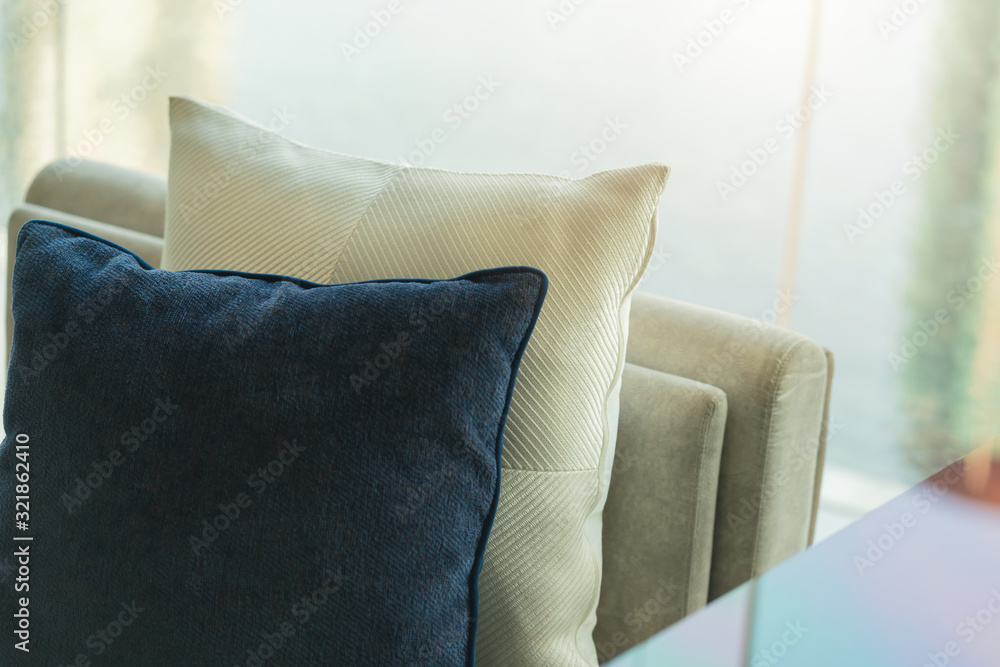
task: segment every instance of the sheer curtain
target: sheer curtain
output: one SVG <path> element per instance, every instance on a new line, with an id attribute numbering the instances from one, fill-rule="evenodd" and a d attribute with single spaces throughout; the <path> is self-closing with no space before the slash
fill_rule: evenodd
<path id="1" fill-rule="evenodd" d="M 997 138 L 1000 4 L 986 0 L 957 0 L 946 5 L 922 3 L 914 14 L 894 15 L 891 3 L 845 0 L 825 4 L 814 36 L 810 30 L 813 2 L 724 0 L 711 3 L 518 0 L 488 7 L 451 0 L 405 1 L 384 27 L 364 33 L 386 2 L 330 3 L 319 0 L 148 0 L 11 0 L 3 4 L 0 199 L 5 219 L 38 169 L 56 157 L 87 158 L 165 174 L 169 140 L 166 97 L 183 93 L 227 105 L 262 123 L 279 110 L 295 117 L 284 132 L 295 140 L 343 152 L 469 171 L 541 171 L 575 176 L 652 159 L 675 167 L 661 206 L 659 245 L 642 290 L 762 319 L 779 303 L 793 303 L 791 326 L 832 349 L 837 358 L 829 449 L 829 493 L 857 477 L 892 490 L 997 437 L 1000 408 L 1000 279 L 969 283 L 983 258 L 1000 253 Z M 919 158 L 949 128 L 962 137 L 929 164 Z M 950 320 L 923 344 L 921 325 L 943 308 Z M 494 82 L 472 111 L 455 111 L 485 80 Z M 448 138 L 430 154 L 421 154 L 421 141 L 441 127 Z M 961 310 L 947 298 L 960 283 L 966 286 Z M 906 192 L 878 208 L 897 179 Z M 875 493 L 849 511 L 861 511 L 881 499 Z M 611 141 L 596 142 L 609 126 L 616 128 Z M 803 96 L 803 74 L 812 70 L 808 94 Z M 810 69 L 810 43 L 820 45 Z"/>

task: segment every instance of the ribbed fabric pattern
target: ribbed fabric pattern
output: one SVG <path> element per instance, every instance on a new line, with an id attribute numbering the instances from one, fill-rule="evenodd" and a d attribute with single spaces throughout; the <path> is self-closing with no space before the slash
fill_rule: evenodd
<path id="1" fill-rule="evenodd" d="M 163 266 L 186 264 L 190 258 L 215 258 L 224 263 L 238 255 L 240 270 L 259 272 L 294 257 L 296 276 L 319 283 L 340 255 L 367 207 L 399 170 L 399 166 L 317 151 L 288 141 L 265 128 L 246 123 L 201 123 L 207 108 L 186 100 L 171 99 L 171 162 L 194 168 L 170 169 L 166 216 L 177 230 L 210 225 L 211 233 L 177 234 L 163 258 Z M 279 178 L 274 163 L 294 165 L 294 178 Z M 267 185 L 280 190 L 281 196 L 272 196 Z M 249 192 L 259 185 L 266 186 L 259 193 Z M 220 267 L 219 262 L 208 262 L 213 267 Z"/>
<path id="2" fill-rule="evenodd" d="M 372 161 L 305 147 L 272 134 L 226 110 L 183 98 L 171 101 L 172 143 L 165 242 L 164 269 L 214 268 L 289 274 L 325 283 L 404 277 L 445 278 L 487 267 L 527 264 L 544 270 L 550 279 L 548 297 L 522 362 L 505 433 L 501 501 L 483 567 L 477 657 L 480 665 L 597 665 L 597 656 L 591 637 L 600 583 L 600 519 L 617 428 L 617 392 L 623 368 L 629 295 L 647 264 L 655 233 L 655 210 L 670 170 L 662 164 L 603 172 L 580 180 L 525 174 L 465 174 Z M 206 203 L 196 204 L 213 175 L 230 172 L 233 163 L 241 165 Z"/>
<path id="3" fill-rule="evenodd" d="M 501 498 L 487 551 L 492 567 L 484 567 L 479 580 L 481 622 L 477 639 L 477 665 L 576 665 L 582 662 L 597 663 L 592 641 L 581 645 L 577 637 L 581 631 L 580 612 L 598 599 L 588 584 L 600 581 L 600 561 L 594 557 L 585 537 L 584 524 L 593 501 L 594 473 L 590 471 L 568 472 L 535 472 L 503 468 Z M 513 573 L 517 576 L 517 591 L 532 603 L 510 596 L 507 580 Z M 593 626 L 584 629 L 589 640 Z M 492 622 L 485 623 L 487 608 Z M 511 646 L 513 636 L 518 638 L 517 646 Z"/>

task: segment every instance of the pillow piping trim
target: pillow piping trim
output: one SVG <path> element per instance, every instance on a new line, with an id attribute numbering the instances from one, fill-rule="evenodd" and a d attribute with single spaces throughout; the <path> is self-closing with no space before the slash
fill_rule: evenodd
<path id="1" fill-rule="evenodd" d="M 508 266 L 479 270 L 448 279 L 380 279 L 350 283 L 323 284 L 289 276 L 236 271 L 196 269 L 169 273 L 193 273 L 261 280 L 269 283 L 280 282 L 290 282 L 304 289 L 372 284 L 409 283 L 427 284 L 447 282 L 470 281 L 489 276 L 497 276 L 518 273 L 530 273 L 539 278 L 540 283 L 531 317 L 512 360 L 504 407 L 498 425 L 495 451 L 497 478 L 492 499 L 476 549 L 469 577 L 469 639 L 466 664 L 470 667 L 475 664 L 475 650 L 478 625 L 478 580 L 483 566 L 488 539 L 494 523 L 499 501 L 501 486 L 503 437 L 521 360 L 536 326 L 549 286 L 549 280 L 546 274 L 538 268 L 526 266 Z M 159 271 L 134 252 L 118 244 L 85 231 L 65 224 L 41 219 L 34 219 L 24 223 L 19 231 L 15 256 L 20 252 L 27 226 L 33 224 L 43 225 L 69 232 L 77 237 L 95 241 L 131 256 L 146 271 Z"/>
<path id="2" fill-rule="evenodd" d="M 549 282 L 547 275 L 537 267 L 514 265 L 481 269 L 450 278 L 443 279 L 427 278 L 387 278 L 341 283 L 318 283 L 287 275 L 248 272 L 232 270 L 194 269 L 171 271 L 155 268 L 134 252 L 120 245 L 81 229 L 62 223 L 40 219 L 33 219 L 24 223 L 21 229 L 30 224 L 39 224 L 68 231 L 80 237 L 96 241 L 132 256 L 142 268 L 151 271 L 161 271 L 179 274 L 187 274 L 191 273 L 213 275 L 221 277 L 238 277 L 261 280 L 271 283 L 276 282 L 290 282 L 305 289 L 320 287 L 334 287 L 371 284 L 410 283 L 426 284 L 478 279 L 490 275 L 504 275 L 512 273 L 532 273 L 541 278 L 543 287 L 541 294 L 546 295 Z M 20 250 L 21 240 L 21 231 L 18 235 L 18 245 L 14 255 Z"/>
<path id="3" fill-rule="evenodd" d="M 499 501 L 501 486 L 503 437 L 517 375 L 522 358 L 538 320 L 548 290 L 549 282 L 545 273 L 538 269 L 533 269 L 542 280 L 532 315 L 518 348 L 511 362 L 511 372 L 506 394 L 504 408 L 499 421 L 496 452 L 497 482 L 494 495 L 479 543 L 470 578 L 470 594 L 469 609 L 471 621 L 470 626 L 470 642 L 468 650 L 468 666 L 472 667 L 475 663 L 476 636 L 478 628 L 478 579 L 483 566 L 488 539 L 494 523 Z"/>

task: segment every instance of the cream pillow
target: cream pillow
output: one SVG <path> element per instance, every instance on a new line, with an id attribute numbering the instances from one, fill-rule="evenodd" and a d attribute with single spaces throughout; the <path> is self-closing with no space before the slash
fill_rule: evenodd
<path id="1" fill-rule="evenodd" d="M 479 581 L 478 663 L 482 665 L 597 665 L 597 655 L 592 637 L 601 579 L 601 520 L 614 456 L 620 383 L 625 359 L 630 297 L 653 251 L 656 208 L 670 168 L 656 164 L 603 172 L 578 180 L 533 174 L 466 174 L 365 159 L 298 145 L 225 109 L 187 98 L 170 99 L 172 137 L 163 264 L 168 270 L 223 269 L 291 275 L 326 284 L 388 278 L 449 278 L 487 267 L 526 265 L 541 268 L 551 280 L 548 297 L 521 365 L 505 431 L 500 501 Z"/>

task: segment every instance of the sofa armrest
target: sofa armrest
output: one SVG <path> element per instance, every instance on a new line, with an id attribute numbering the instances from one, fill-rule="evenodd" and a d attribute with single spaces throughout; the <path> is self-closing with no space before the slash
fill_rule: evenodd
<path id="1" fill-rule="evenodd" d="M 707 604 L 719 469 L 727 404 L 725 393 L 715 387 L 627 363 L 623 373 L 617 447 L 607 501 L 603 515 L 603 575 L 594 638 L 603 663 Z"/>
<path id="2" fill-rule="evenodd" d="M 26 195 L 26 203 L 36 205 L 157 237 L 163 237 L 166 193 L 166 179 L 160 176 L 96 161 L 60 159 L 49 164 L 37 174 Z"/>
<path id="3" fill-rule="evenodd" d="M 627 362 L 709 384 L 724 391 L 729 401 L 722 455 L 713 548 L 710 599 L 715 599 L 806 547 L 811 533 L 820 444 L 824 439 L 824 414 L 828 397 L 828 379 L 831 372 L 826 350 L 806 337 L 761 322 L 638 292 L 632 302 Z"/>

